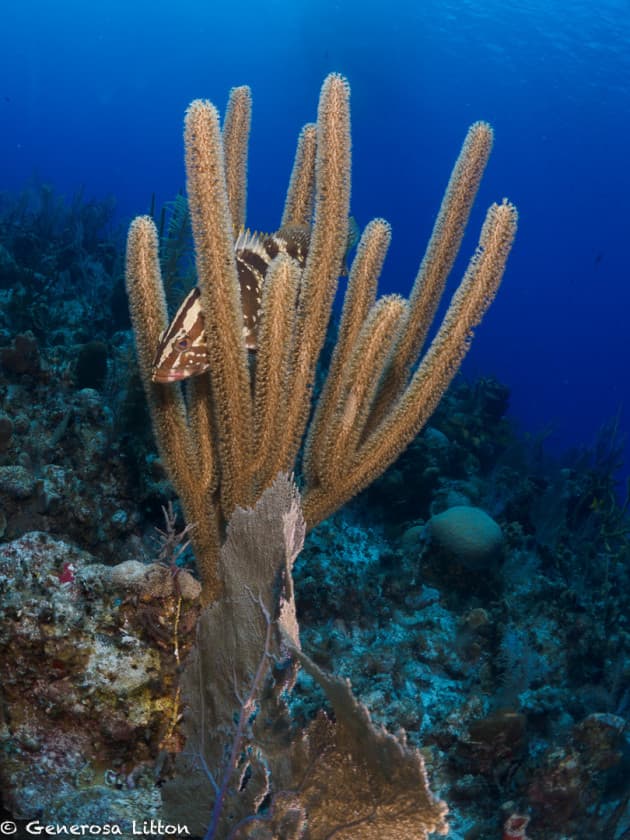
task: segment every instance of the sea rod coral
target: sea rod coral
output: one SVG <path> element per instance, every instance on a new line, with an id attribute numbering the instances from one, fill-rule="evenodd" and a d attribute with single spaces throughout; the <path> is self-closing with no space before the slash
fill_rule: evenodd
<path id="1" fill-rule="evenodd" d="M 236 506 L 251 506 L 280 471 L 291 471 L 306 431 L 302 494 L 307 527 L 315 526 L 375 479 L 410 442 L 430 416 L 461 363 L 476 327 L 497 292 L 516 230 L 517 210 L 507 201 L 489 207 L 477 247 L 434 340 L 414 370 L 456 255 L 492 144 L 492 129 L 481 121 L 471 126 L 447 188 L 434 229 L 408 302 L 395 294 L 376 298 L 376 286 L 390 238 L 390 226 L 379 218 L 369 223 L 362 234 L 350 272 L 338 339 L 328 376 L 308 429 L 315 367 L 322 348 L 347 241 L 351 170 L 349 84 L 338 74 L 329 75 L 322 86 L 316 123 L 301 131 L 278 238 L 287 242 L 291 229 L 307 230 L 308 242 L 304 266 L 281 249 L 264 269 L 255 351 L 246 350 L 235 241 L 245 222 L 247 146 L 252 98 L 247 87 L 232 90 L 222 131 L 217 110 L 211 103 L 197 100 L 188 109 L 185 124 L 187 186 L 195 248 L 200 307 L 210 371 L 191 379 L 186 401 L 179 385 L 153 382 L 154 357 L 168 321 L 159 261 L 157 228 L 149 217 L 135 218 L 128 233 L 127 286 L 140 366 L 160 453 L 189 522 L 197 523 L 191 536 L 207 602 L 213 602 L 222 592 L 217 562 L 225 527 Z"/>

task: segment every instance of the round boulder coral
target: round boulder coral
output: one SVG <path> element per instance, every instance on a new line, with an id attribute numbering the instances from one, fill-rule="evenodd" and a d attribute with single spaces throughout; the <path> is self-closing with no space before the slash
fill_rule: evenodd
<path id="1" fill-rule="evenodd" d="M 456 505 L 430 518 L 428 525 L 428 531 L 433 541 L 443 549 L 454 556 L 465 565 L 474 568 L 480 568 L 493 562 L 499 554 L 503 538 L 500 526 L 483 510 L 474 506 Z"/>

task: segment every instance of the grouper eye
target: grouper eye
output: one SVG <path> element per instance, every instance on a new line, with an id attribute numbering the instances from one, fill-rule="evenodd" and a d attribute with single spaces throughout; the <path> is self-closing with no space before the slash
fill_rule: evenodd
<path id="1" fill-rule="evenodd" d="M 189 344 L 189 340 L 187 339 L 183 339 L 179 341 L 178 342 L 178 348 L 184 350 L 188 348 Z"/>

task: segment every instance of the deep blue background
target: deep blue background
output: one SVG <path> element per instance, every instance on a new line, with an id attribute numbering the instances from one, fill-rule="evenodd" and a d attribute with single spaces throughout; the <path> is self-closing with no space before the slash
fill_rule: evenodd
<path id="1" fill-rule="evenodd" d="M 183 183 L 182 116 L 194 97 L 209 97 L 223 110 L 230 86 L 249 83 L 254 95 L 248 223 L 265 231 L 277 226 L 299 127 L 315 117 L 318 90 L 327 71 L 346 73 L 352 86 L 354 163 L 352 211 L 361 225 L 378 214 L 393 223 L 394 239 L 382 281 L 382 289 L 408 293 L 451 169 L 468 124 L 485 118 L 495 126 L 496 144 L 466 241 L 465 256 L 471 255 L 486 205 L 507 196 L 518 205 L 522 222 L 500 295 L 479 331 L 464 369 L 469 373 L 495 374 L 512 389 L 512 413 L 530 432 L 552 427 L 551 445 L 559 449 L 592 441 L 599 426 L 621 408 L 623 428 L 629 427 L 630 381 L 627 374 L 630 261 L 630 6 L 627 0 L 532 0 L 345 2 L 295 0 L 229 3 L 161 0 L 79 0 L 3 0 L 0 31 L 0 189 L 18 190 L 35 174 L 68 195 L 84 184 L 88 196 L 116 195 L 121 220 L 147 210 L 153 191 L 161 202 L 171 199 Z"/>

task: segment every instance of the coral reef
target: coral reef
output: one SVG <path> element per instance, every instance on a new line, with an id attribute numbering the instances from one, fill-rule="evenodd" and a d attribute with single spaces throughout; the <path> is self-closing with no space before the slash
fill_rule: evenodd
<path id="1" fill-rule="evenodd" d="M 89 554 L 41 532 L 31 532 L 0 547 L 0 587 L 2 592 L 0 646 L 4 670 L 2 689 L 4 710 L 1 737 L 3 756 L 0 773 L 6 805 L 17 819 L 33 819 L 45 813 L 47 821 L 60 820 L 75 807 L 84 813 L 76 802 L 110 800 L 109 820 L 129 825 L 129 818 L 138 818 L 139 806 L 155 812 L 155 760 L 161 749 L 171 746 L 179 713 L 177 667 L 189 648 L 198 613 L 198 585 L 195 600 L 182 599 L 169 570 L 164 565 L 127 562 L 114 566 L 99 565 Z"/>
<path id="2" fill-rule="evenodd" d="M 630 552 L 625 504 L 612 501 L 614 458 L 602 462 L 581 452 L 579 462 L 569 455 L 565 466 L 541 457 L 537 441 L 519 441 L 499 412 L 472 436 L 481 416 L 483 401 L 467 415 L 471 387 L 465 384 L 452 389 L 428 427 L 392 468 L 346 512 L 318 528 L 309 538 L 296 567 L 296 588 L 303 643 L 321 665 L 347 677 L 376 720 L 391 728 L 404 726 L 412 743 L 421 744 L 434 786 L 449 804 L 449 823 L 454 837 L 499 837 L 502 824 L 513 814 L 529 819 L 529 837 L 622 837 L 630 824 L 630 792 L 627 781 L 630 734 L 629 602 Z M 470 565 L 431 538 L 431 519 L 460 505 L 481 506 L 502 527 L 502 558 L 471 572 Z M 319 701 L 307 677 L 301 676 L 295 691 L 307 720 Z M 544 528 L 539 526 L 540 495 L 548 486 L 563 503 L 546 507 Z M 482 381 L 476 389 L 498 386 Z"/>
<path id="3" fill-rule="evenodd" d="M 369 708 L 374 724 L 406 731 L 408 744 L 422 753 L 433 790 L 448 803 L 452 838 L 528 837 L 545 840 L 627 837 L 630 826 L 630 626 L 630 529 L 627 494 L 615 484 L 620 442 L 613 422 L 592 446 L 557 459 L 546 456 L 542 440 L 521 437 L 506 414 L 510 391 L 492 379 L 452 384 L 430 422 L 376 484 L 311 532 L 293 571 L 302 646 L 318 667 L 350 679 L 356 699 Z M 0 204 L 0 551 L 3 671 L 0 776 L 7 815 L 41 814 L 45 821 L 106 823 L 115 818 L 126 831 L 132 821 L 164 818 L 160 787 L 172 774 L 172 755 L 181 751 L 184 737 L 173 721 L 177 706 L 175 638 L 182 663 L 192 642 L 198 602 L 178 600 L 200 583 L 172 568 L 154 539 L 156 528 L 166 531 L 161 510 L 174 495 L 152 441 L 127 322 L 103 316 L 103 304 L 120 284 L 122 248 L 103 226 L 70 248 L 64 231 L 73 218 L 103 218 L 78 199 L 70 208 L 55 195 L 33 196 L 2 197 Z M 456 506 L 479 507 L 498 524 L 503 535 L 501 555 L 476 571 L 431 540 L 429 520 Z M 292 693 L 291 715 L 305 727 L 329 702 L 312 675 L 302 670 Z M 92 339 L 106 345 L 107 377 L 81 389 L 79 357 Z M 190 551 L 183 551 L 176 568 L 189 568 Z M 316 381 L 325 381 L 326 351 Z M 184 528 L 176 505 L 174 531 Z M 42 220 L 40 202 L 55 218 Z"/>

